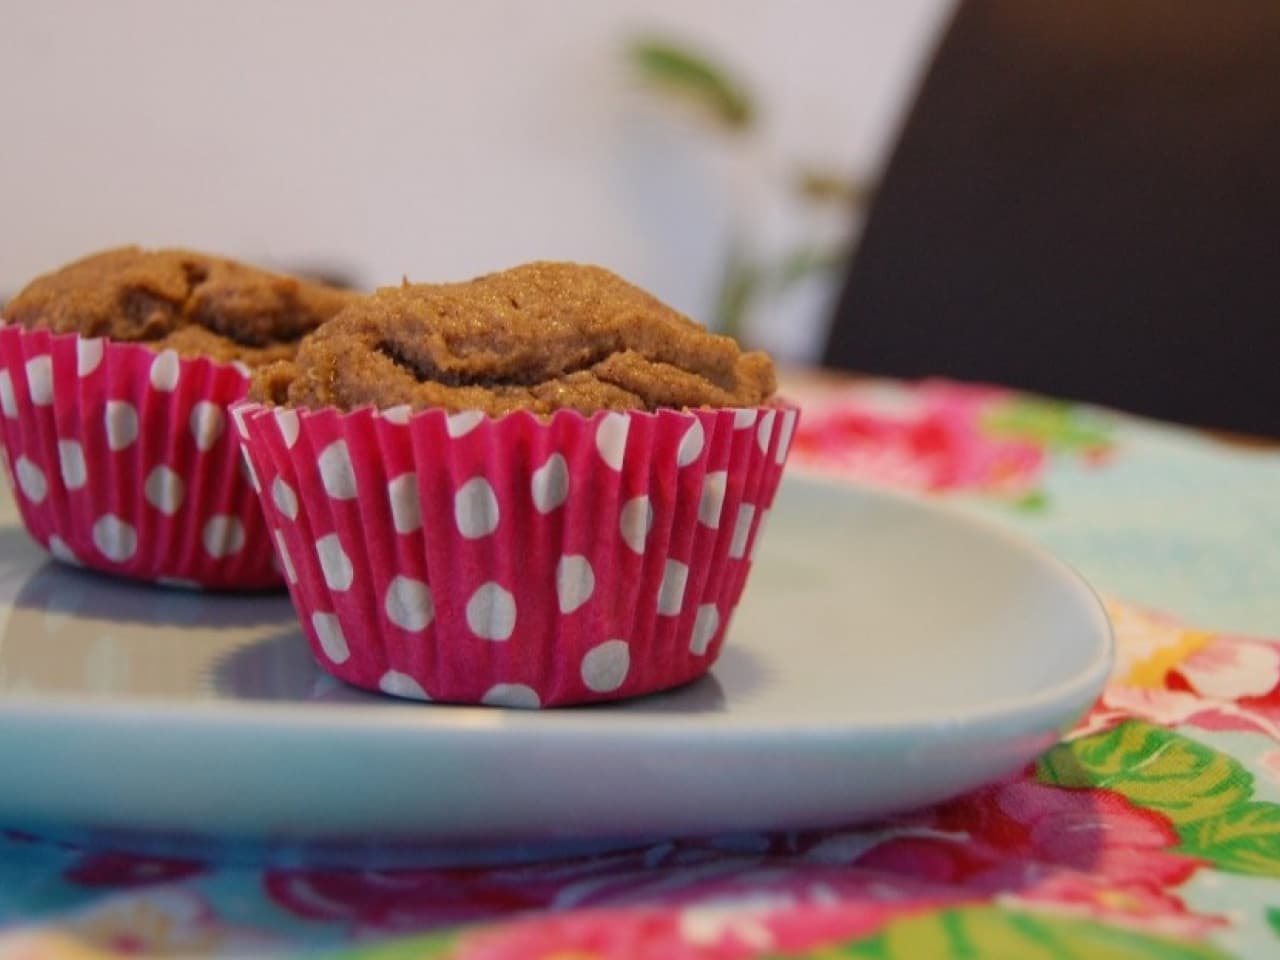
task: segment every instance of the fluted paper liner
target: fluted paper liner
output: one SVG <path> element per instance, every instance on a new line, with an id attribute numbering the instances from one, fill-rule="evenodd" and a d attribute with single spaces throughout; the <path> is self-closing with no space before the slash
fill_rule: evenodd
<path id="1" fill-rule="evenodd" d="M 0 325 L 0 435 L 11 472 L 15 497 L 28 533 L 58 559 L 125 577 L 212 589 L 258 589 L 282 585 L 267 531 L 229 416 L 229 405 L 245 396 L 249 379 L 241 367 L 204 358 L 185 360 L 172 351 L 156 352 L 142 345 Z"/>
<path id="2" fill-rule="evenodd" d="M 261 488 L 261 498 L 302 625 L 321 668 L 354 685 L 403 697 L 535 708 L 625 698 L 675 686 L 699 677 L 714 663 L 748 574 L 756 539 L 779 483 L 798 411 L 787 405 L 742 409 L 581 414 L 564 410 L 544 420 L 522 411 L 494 419 L 479 413 L 299 410 L 244 403 L 232 409 Z"/>

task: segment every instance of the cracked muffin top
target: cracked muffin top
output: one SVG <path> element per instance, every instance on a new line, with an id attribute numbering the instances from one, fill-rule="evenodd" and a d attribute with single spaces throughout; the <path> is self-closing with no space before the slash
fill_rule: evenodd
<path id="1" fill-rule="evenodd" d="M 401 285 L 356 300 L 304 340 L 295 358 L 256 371 L 249 398 L 280 405 L 353 409 L 363 406 L 480 410 L 496 416 L 519 408 L 545 415 L 567 407 L 587 414 L 596 410 L 759 406 L 776 388 L 773 365 L 766 353 L 741 351 L 733 339 L 716 335 L 604 268 L 570 263 L 535 262 L 461 283 Z"/>
<path id="2" fill-rule="evenodd" d="M 29 328 L 138 342 L 157 350 L 170 348 L 187 357 L 206 356 L 223 362 L 240 361 L 252 367 L 293 356 L 302 337 L 356 298 L 354 293 L 266 271 L 227 259 L 179 249 L 148 251 L 129 246 L 93 254 L 34 280 L 3 309 L 6 321 Z"/>

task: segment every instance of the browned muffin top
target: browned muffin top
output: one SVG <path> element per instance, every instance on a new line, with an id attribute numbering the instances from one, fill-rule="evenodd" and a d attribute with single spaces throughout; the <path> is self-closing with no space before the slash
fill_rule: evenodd
<path id="1" fill-rule="evenodd" d="M 565 407 L 579 410 L 757 406 L 775 391 L 773 362 L 763 352 L 743 353 L 730 337 L 717 336 L 604 268 L 568 263 L 536 262 L 457 284 L 409 284 L 380 290 L 355 302 L 304 340 L 295 359 L 258 370 L 249 397 L 264 402 L 313 407 L 331 405 L 346 411 L 361 406 L 481 410 L 495 415 L 522 408 L 542 415 Z"/>
<path id="2" fill-rule="evenodd" d="M 91 255 L 34 280 L 5 306 L 5 320 L 27 327 L 140 342 L 157 350 L 171 348 L 185 356 L 206 356 L 223 361 L 238 360 L 254 366 L 293 356 L 299 339 L 354 299 L 356 294 L 262 270 L 224 258 L 178 249 L 147 251 L 134 247 L 123 247 Z"/>

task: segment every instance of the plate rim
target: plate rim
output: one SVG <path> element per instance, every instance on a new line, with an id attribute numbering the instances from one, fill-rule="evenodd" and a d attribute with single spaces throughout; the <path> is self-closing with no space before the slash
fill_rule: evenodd
<path id="1" fill-rule="evenodd" d="M 370 730 L 421 737 L 437 733 L 468 737 L 575 736 L 587 740 L 669 737 L 678 743 L 695 724 L 699 735 L 725 738 L 832 737 L 840 740 L 873 732 L 892 736 L 918 730 L 978 730 L 1001 725 L 1013 718 L 1061 718 L 1083 709 L 1102 692 L 1115 658 L 1115 634 L 1099 594 L 1073 566 L 995 519 L 965 511 L 952 502 L 892 489 L 835 479 L 793 468 L 784 481 L 785 486 L 810 485 L 835 493 L 888 502 L 900 509 L 937 517 L 989 539 L 1022 556 L 1069 587 L 1090 622 L 1092 651 L 1079 671 L 1029 692 L 1002 698 L 958 711 L 915 710 L 908 713 L 861 713 L 851 717 L 742 719 L 729 713 L 626 712 L 611 704 L 536 710 L 509 710 L 442 703 L 392 702 L 344 703 L 327 710 L 320 705 L 281 701 L 188 700 L 162 696 L 130 699 L 89 698 L 74 693 L 10 694 L 0 696 L 0 720 L 7 724 L 47 720 L 85 723 L 176 722 L 218 727 L 232 733 L 237 727 L 259 728 L 266 721 L 276 733 Z"/>

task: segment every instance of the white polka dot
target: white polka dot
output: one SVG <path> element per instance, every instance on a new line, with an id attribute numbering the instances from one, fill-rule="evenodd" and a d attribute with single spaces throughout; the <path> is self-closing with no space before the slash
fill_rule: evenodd
<path id="1" fill-rule="evenodd" d="M 775 417 L 775 410 L 769 410 L 760 418 L 757 433 L 757 439 L 759 447 L 762 453 L 767 453 L 772 435 L 773 428 Z"/>
<path id="2" fill-rule="evenodd" d="M 139 427 L 137 410 L 128 401 L 108 401 L 105 406 L 104 423 L 108 447 L 113 451 L 120 451 L 130 446 L 137 439 Z"/>
<path id="3" fill-rule="evenodd" d="M 707 650 L 719 627 L 720 620 L 718 608 L 713 604 L 704 604 L 699 606 L 690 643 L 690 650 L 694 655 L 702 656 L 706 654 Z"/>
<path id="4" fill-rule="evenodd" d="M 646 540 L 654 519 L 652 508 L 648 496 L 640 496 L 627 501 L 621 510 L 619 524 L 621 535 L 624 541 L 634 552 L 643 553 Z"/>
<path id="5" fill-rule="evenodd" d="M 766 526 L 770 515 L 770 511 L 766 509 L 761 513 L 759 521 L 756 527 L 756 531 L 755 536 L 751 543 L 749 553 L 752 559 L 761 541 L 763 540 Z"/>
<path id="6" fill-rule="evenodd" d="M 388 482 L 387 488 L 394 529 L 401 534 L 409 534 L 422 526 L 420 502 L 416 472 L 407 472 L 396 477 Z"/>
<path id="7" fill-rule="evenodd" d="M 244 448 L 240 448 L 241 457 L 240 461 L 243 475 L 255 492 L 261 492 L 261 485 L 255 469 L 247 452 Z"/>
<path id="8" fill-rule="evenodd" d="M 400 425 L 404 425 L 408 423 L 412 414 L 412 410 L 410 406 L 406 404 L 402 404 L 385 409 L 380 412 L 381 417 L 389 422 Z"/>
<path id="9" fill-rule="evenodd" d="M 736 559 L 744 556 L 756 508 L 750 504 L 741 504 L 735 522 L 734 532 L 729 549 L 729 557 Z"/>
<path id="10" fill-rule="evenodd" d="M 243 377 L 247 378 L 251 377 L 251 370 L 247 364 L 239 360 L 233 360 L 231 363 L 232 368 Z"/>
<path id="11" fill-rule="evenodd" d="M 155 390 L 163 392 L 171 392 L 176 388 L 180 373 L 180 363 L 178 355 L 174 350 L 166 349 L 157 355 L 150 368 L 150 383 Z"/>
<path id="12" fill-rule="evenodd" d="M 246 536 L 242 522 L 235 516 L 220 514 L 210 517 L 202 530 L 202 541 L 206 552 L 216 560 L 235 554 L 244 548 Z"/>
<path id="13" fill-rule="evenodd" d="M 178 353 L 169 349 L 164 349 L 151 362 L 151 387 L 156 389 L 163 393 L 172 393 L 174 389 L 178 387 L 178 375 L 182 367 L 178 360 Z"/>
<path id="14" fill-rule="evenodd" d="M 98 550 L 107 558 L 118 563 L 123 563 L 135 554 L 137 547 L 137 537 L 135 529 L 128 523 L 113 514 L 106 514 L 95 522 L 92 529 L 92 539 Z"/>
<path id="15" fill-rule="evenodd" d="M 348 645 L 342 628 L 337 616 L 331 613 L 316 612 L 312 614 L 311 621 L 318 640 L 325 655 L 333 663 L 340 664 L 346 661 L 350 655 Z"/>
<path id="16" fill-rule="evenodd" d="M 344 500 L 356 498 L 357 487 L 354 469 L 345 440 L 337 440 L 328 445 L 321 453 L 317 460 L 322 482 L 327 494 L 334 499 Z"/>
<path id="17" fill-rule="evenodd" d="M 513 595 L 495 582 L 488 582 L 478 588 L 469 600 L 466 607 L 466 617 L 469 628 L 478 638 L 496 641 L 504 641 L 510 638 L 514 630 L 516 615 L 516 607 Z"/>
<path id="18" fill-rule="evenodd" d="M 195 403 L 189 418 L 189 427 L 198 449 L 202 451 L 209 451 L 221 436 L 225 427 L 225 415 L 219 405 L 206 401 Z"/>
<path id="19" fill-rule="evenodd" d="M 16 399 L 14 394 L 12 381 L 9 370 L 0 370 L 0 409 L 6 417 L 17 418 L 17 412 Z"/>
<path id="20" fill-rule="evenodd" d="M 744 429 L 752 426 L 756 422 L 757 412 L 754 408 L 743 408 L 735 411 L 734 418 L 734 429 Z"/>
<path id="21" fill-rule="evenodd" d="M 29 501 L 36 504 L 43 502 L 47 494 L 47 479 L 43 471 L 32 461 L 22 454 L 17 458 L 14 467 L 19 488 Z"/>
<path id="22" fill-rule="evenodd" d="M 776 463 L 780 465 L 785 462 L 791 441 L 798 413 L 794 410 L 786 410 L 783 415 L 775 457 Z"/>
<path id="23" fill-rule="evenodd" d="M 513 684 L 501 683 L 493 686 L 484 694 L 481 702 L 486 705 L 512 708 L 535 709 L 541 706 L 539 695 L 532 688 L 522 684 Z"/>
<path id="24" fill-rule="evenodd" d="M 469 539 L 476 539 L 492 533 L 498 527 L 500 520 L 499 504 L 493 488 L 484 477 L 473 477 L 456 492 L 454 503 L 455 522 L 462 536 Z"/>
<path id="25" fill-rule="evenodd" d="M 727 471 L 716 471 L 705 474 L 699 507 L 698 518 L 699 522 L 711 528 L 715 529 L 719 527 L 726 490 L 727 478 Z"/>
<path id="26" fill-rule="evenodd" d="M 621 470 L 624 460 L 627 439 L 631 422 L 625 414 L 613 412 L 605 415 L 597 426 L 595 437 L 597 451 L 606 464 L 615 470 Z"/>
<path id="27" fill-rule="evenodd" d="M 679 466 L 684 467 L 694 462 L 702 452 L 705 441 L 704 429 L 700 421 L 695 419 L 684 435 L 679 445 L 677 453 L 677 462 Z"/>
<path id="28" fill-rule="evenodd" d="M 86 377 L 92 374 L 100 365 L 104 355 L 104 342 L 102 338 L 77 338 L 77 373 L 79 377 Z"/>
<path id="29" fill-rule="evenodd" d="M 173 516 L 180 508 L 185 496 L 185 485 L 181 476 L 167 466 L 161 465 L 151 469 L 144 484 L 144 496 L 148 503 L 167 516 Z"/>
<path id="30" fill-rule="evenodd" d="M 385 611 L 388 618 L 395 625 L 407 631 L 416 632 L 424 630 L 434 619 L 434 605 L 432 595 L 427 584 L 415 579 L 397 575 L 389 585 L 385 599 Z"/>
<path id="31" fill-rule="evenodd" d="M 47 353 L 32 358 L 28 360 L 25 367 L 28 384 L 28 391 L 33 404 L 41 406 L 51 405 L 53 398 L 52 359 Z"/>
<path id="32" fill-rule="evenodd" d="M 292 520 L 296 519 L 298 508 L 298 501 L 295 491 L 280 475 L 273 480 L 271 489 L 272 501 L 281 514 Z"/>
<path id="33" fill-rule="evenodd" d="M 557 592 L 560 611 L 565 614 L 571 613 L 586 603 L 593 593 L 595 584 L 594 572 L 587 558 L 580 555 L 564 555 L 559 561 L 556 574 Z"/>
<path id="34" fill-rule="evenodd" d="M 474 430 L 485 418 L 485 413 L 472 410 L 449 415 L 446 419 L 446 429 L 449 436 L 453 438 L 459 438 Z"/>
<path id="35" fill-rule="evenodd" d="M 327 586 L 332 590 L 345 591 L 352 585 L 354 574 L 352 563 L 343 548 L 339 537 L 335 532 L 321 537 L 316 542 L 316 550 Z"/>
<path id="36" fill-rule="evenodd" d="M 297 574 L 282 531 L 275 530 L 275 540 L 277 548 L 277 555 L 282 565 L 284 574 L 290 584 L 297 584 Z"/>
<path id="37" fill-rule="evenodd" d="M 286 447 L 291 448 L 296 444 L 300 430 L 298 414 L 293 409 L 279 408 L 275 412 L 276 422 Z"/>
<path id="38" fill-rule="evenodd" d="M 613 639 L 603 643 L 590 650 L 583 658 L 580 671 L 583 682 L 590 690 L 600 693 L 607 693 L 618 689 L 625 682 L 630 666 L 629 646 L 624 640 Z"/>
<path id="39" fill-rule="evenodd" d="M 675 560 L 668 559 L 665 564 L 664 571 L 657 602 L 657 610 L 660 615 L 674 616 L 681 612 L 689 570 L 687 565 Z"/>
<path id="40" fill-rule="evenodd" d="M 393 696 L 424 701 L 431 700 L 419 683 L 407 674 L 394 670 L 389 670 L 380 678 L 378 686 L 381 691 Z"/>
<path id="41" fill-rule="evenodd" d="M 63 562 L 78 566 L 81 565 L 81 562 L 69 545 L 60 537 L 56 533 L 49 536 L 48 544 L 48 548 L 51 555 Z"/>
<path id="42" fill-rule="evenodd" d="M 532 498 L 536 509 L 543 514 L 548 513 L 563 504 L 568 497 L 570 478 L 566 460 L 560 453 L 551 455 L 543 465 L 533 472 L 531 483 Z"/>
<path id="43" fill-rule="evenodd" d="M 81 489 L 87 482 L 87 468 L 82 446 L 77 440 L 59 440 L 58 445 L 60 472 L 64 486 L 69 490 Z"/>

